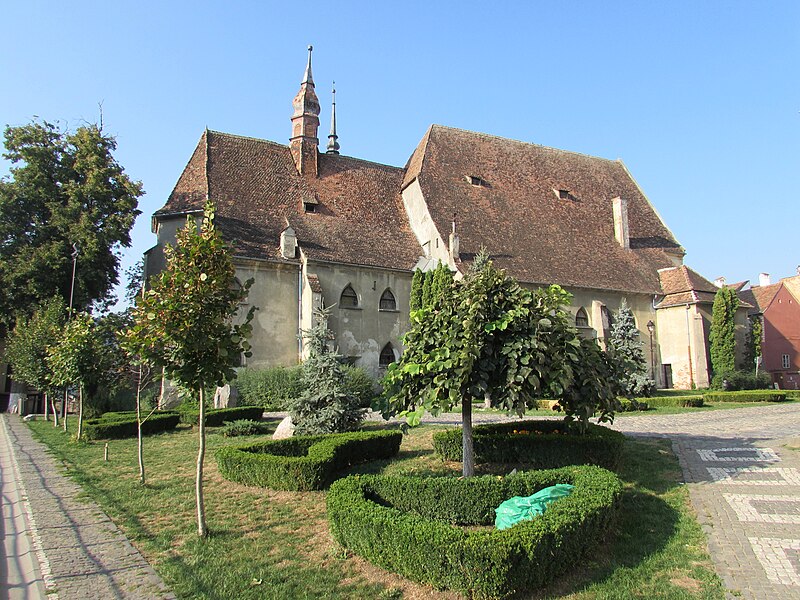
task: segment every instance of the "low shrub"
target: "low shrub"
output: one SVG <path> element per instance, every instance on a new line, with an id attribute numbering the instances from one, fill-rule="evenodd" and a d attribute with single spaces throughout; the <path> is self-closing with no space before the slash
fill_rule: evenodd
<path id="1" fill-rule="evenodd" d="M 719 402 L 781 402 L 787 400 L 787 393 L 783 390 L 742 390 L 744 391 L 724 392 L 708 392 L 703 395 L 704 401 L 708 403 Z"/>
<path id="2" fill-rule="evenodd" d="M 220 426 L 225 422 L 233 421 L 243 419 L 260 420 L 263 414 L 263 409 L 259 406 L 246 406 L 240 407 L 214 409 L 210 409 L 206 411 L 206 425 L 211 427 Z M 199 420 L 199 411 L 193 408 L 183 408 L 180 412 L 180 419 L 182 423 L 193 425 L 197 425 Z"/>
<path id="3" fill-rule="evenodd" d="M 711 386 L 712 390 L 728 391 L 732 391 L 764 389 L 770 389 L 772 386 L 770 374 L 762 371 L 757 376 L 754 372 L 736 370 L 738 371 L 727 371 L 719 373 L 715 373 L 712 379 Z"/>
<path id="4" fill-rule="evenodd" d="M 656 407 L 672 407 L 695 408 L 704 406 L 703 396 L 691 395 L 685 396 L 660 396 L 647 398 L 646 401 L 651 408 Z"/>
<path id="5" fill-rule="evenodd" d="M 577 464 L 593 464 L 613 469 L 618 464 L 623 448 L 625 438 L 623 434 L 599 425 L 589 424 L 585 434 L 578 434 L 562 421 L 546 420 L 525 420 L 497 424 L 481 425 L 473 427 L 475 460 L 479 462 L 510 463 L 527 463 L 533 468 L 553 468 Z M 462 429 L 458 428 L 435 433 L 433 437 L 434 450 L 443 460 L 462 461 Z"/>
<path id="6" fill-rule="evenodd" d="M 543 586 L 560 574 L 579 566 L 582 557 L 603 539 L 618 508 L 622 485 L 614 474 L 596 466 L 572 466 L 555 470 L 523 472 L 501 478 L 495 476 L 469 477 L 352 476 L 333 483 L 327 495 L 327 511 L 332 534 L 341 545 L 381 567 L 417 581 L 456 591 L 473 598 L 500 598 Z M 502 531 L 491 528 L 495 516 L 494 509 L 512 496 L 527 496 L 556 483 L 568 483 L 575 486 L 570 496 L 557 500 L 542 515 Z"/>
<path id="7" fill-rule="evenodd" d="M 362 368 L 354 366 L 346 365 L 343 368 L 345 376 L 344 386 L 347 391 L 358 399 L 358 403 L 361 408 L 369 408 L 378 395 L 378 385 L 374 379 Z"/>
<path id="8" fill-rule="evenodd" d="M 268 411 L 285 410 L 288 401 L 300 395 L 303 390 L 301 379 L 302 369 L 300 365 L 292 367 L 273 367 L 262 369 L 243 368 L 238 371 L 235 383 L 239 396 L 240 405 L 259 406 Z"/>
<path id="9" fill-rule="evenodd" d="M 131 418 L 120 415 L 110 418 L 88 419 L 84 421 L 83 430 L 85 438 L 90 440 L 99 439 L 118 439 L 138 436 L 138 426 L 135 414 Z M 142 431 L 144 435 L 174 430 L 178 424 L 180 419 L 179 415 L 174 413 L 155 413 L 142 423 Z"/>
<path id="10" fill-rule="evenodd" d="M 298 436 L 281 440 L 270 440 L 253 445 L 224 447 L 218 450 L 215 455 L 221 474 L 227 479 L 248 485 L 263 487 L 279 490 L 303 491 L 323 489 L 329 485 L 341 471 L 351 465 L 396 456 L 403 436 L 399 431 L 361 431 L 317 436 Z"/>
<path id="11" fill-rule="evenodd" d="M 234 437 L 256 435 L 266 433 L 269 429 L 269 424 L 252 420 L 242 419 L 225 423 L 220 432 L 225 437 Z"/>
<path id="12" fill-rule="evenodd" d="M 621 412 L 626 412 L 647 411 L 649 408 L 648 402 L 637 399 L 631 399 L 623 398 L 619 400 Z"/>

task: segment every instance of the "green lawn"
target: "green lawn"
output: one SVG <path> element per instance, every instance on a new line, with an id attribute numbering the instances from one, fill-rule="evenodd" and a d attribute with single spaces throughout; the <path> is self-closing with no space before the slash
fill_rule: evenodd
<path id="1" fill-rule="evenodd" d="M 144 439 L 149 484 L 144 488 L 137 483 L 136 440 L 110 440 L 110 462 L 103 462 L 103 443 L 69 443 L 61 431 L 42 421 L 30 423 L 35 435 L 50 446 L 68 470 L 134 542 L 180 598 L 238 599 L 257 598 L 456 598 L 453 594 L 435 591 L 375 568 L 359 558 L 346 555 L 333 541 L 327 529 L 324 492 L 276 492 L 234 484 L 220 478 L 213 457 L 206 461 L 206 506 L 211 538 L 203 541 L 196 537 L 193 482 L 196 433 L 186 428 Z M 592 553 L 584 566 L 543 591 L 521 597 L 587 599 L 638 598 L 724 598 L 723 587 L 710 566 L 701 529 L 689 511 L 687 490 L 679 483 L 680 469 L 667 441 L 628 441 L 620 474 L 626 486 L 617 526 L 603 547 Z M 422 474 L 447 474 L 460 471 L 460 463 L 443 463 L 432 455 L 432 435 L 438 426 L 429 425 L 416 428 L 404 439 L 398 459 L 359 466 L 353 471 Z M 258 437 L 227 439 L 212 429 L 208 439 L 211 452 L 220 445 L 252 441 Z M 513 466 L 479 466 L 482 473 L 504 473 Z"/>

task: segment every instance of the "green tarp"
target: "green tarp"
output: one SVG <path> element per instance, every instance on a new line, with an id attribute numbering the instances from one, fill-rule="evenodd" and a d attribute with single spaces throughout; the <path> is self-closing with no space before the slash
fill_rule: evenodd
<path id="1" fill-rule="evenodd" d="M 544 512 L 549 504 L 555 500 L 569 495 L 575 486 L 568 484 L 556 484 L 527 497 L 513 497 L 505 501 L 495 510 L 496 514 L 495 527 L 500 530 L 508 529 L 522 520 L 530 520 Z"/>

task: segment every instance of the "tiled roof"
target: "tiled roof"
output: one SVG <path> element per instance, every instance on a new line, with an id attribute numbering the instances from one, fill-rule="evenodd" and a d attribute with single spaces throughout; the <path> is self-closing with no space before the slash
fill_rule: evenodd
<path id="1" fill-rule="evenodd" d="M 669 253 L 683 255 L 682 249 L 643 194 L 622 163 L 482 134 L 433 125 L 408 162 L 405 185 L 417 178 L 437 228 L 445 238 L 455 213 L 460 240 L 461 260 L 469 262 L 484 245 L 497 265 L 522 281 L 530 283 L 555 283 L 571 286 L 648 293 L 661 292 L 657 270 L 673 264 Z M 623 249 L 614 238 L 612 199 L 617 196 L 627 200 L 631 249 Z M 568 190 L 570 199 L 559 199 L 554 190 Z M 470 185 L 469 176 L 482 178 L 483 185 Z"/>
<path id="2" fill-rule="evenodd" d="M 768 308 L 783 285 L 782 281 L 768 286 L 751 286 L 749 289 L 739 293 L 739 298 L 753 306 L 756 310 L 751 312 L 756 312 L 763 313 Z"/>
<path id="3" fill-rule="evenodd" d="M 232 243 L 237 256 L 281 260 L 279 249 L 280 234 L 288 222 L 295 230 L 300 248 L 310 259 L 411 270 L 422 251 L 408 224 L 400 193 L 404 170 L 339 155 L 319 154 L 319 178 L 303 177 L 297 173 L 288 147 L 268 141 L 208 131 L 203 136 L 166 204 L 155 216 L 202 208 L 206 192 L 216 204 L 216 222 L 227 240 Z M 303 200 L 316 203 L 316 213 L 304 213 Z"/>
<path id="4" fill-rule="evenodd" d="M 662 293 L 667 295 L 690 291 L 701 291 L 715 294 L 718 288 L 712 283 L 690 268 L 684 265 L 663 269 L 659 271 Z"/>

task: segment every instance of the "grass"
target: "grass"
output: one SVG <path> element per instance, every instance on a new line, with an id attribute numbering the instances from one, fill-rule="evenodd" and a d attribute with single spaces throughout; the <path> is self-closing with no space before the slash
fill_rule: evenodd
<path id="1" fill-rule="evenodd" d="M 61 431 L 42 421 L 29 423 L 37 437 L 48 444 L 89 496 L 96 500 L 150 561 L 179 598 L 237 599 L 258 598 L 363 598 L 454 599 L 455 595 L 415 584 L 381 570 L 354 556 L 346 556 L 334 543 L 327 529 L 324 492 L 276 492 L 234 484 L 219 477 L 213 457 L 206 461 L 206 508 L 211 537 L 203 541 L 196 537 L 193 478 L 197 434 L 186 428 L 144 439 L 148 486 L 137 484 L 136 440 L 110 440 L 110 462 L 103 462 L 103 442 L 77 443 L 68 441 Z M 525 598 L 611 599 L 616 598 L 724 598 L 723 588 L 705 552 L 705 537 L 688 507 L 688 492 L 680 483 L 680 470 L 667 441 L 629 440 L 620 473 L 626 487 L 619 518 L 605 546 L 592 553 L 583 566 L 551 586 Z M 404 440 L 399 458 L 360 465 L 353 472 L 442 475 L 460 471 L 460 463 L 442 463 L 432 453 L 432 436 L 438 426 L 428 425 L 414 429 Z M 221 445 L 259 440 L 259 436 L 229 440 L 212 428 L 208 437 L 210 455 Z M 508 473 L 513 465 L 479 465 L 480 473 Z"/>

